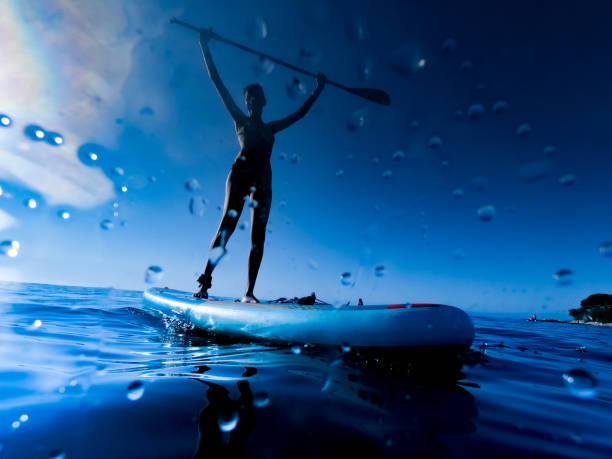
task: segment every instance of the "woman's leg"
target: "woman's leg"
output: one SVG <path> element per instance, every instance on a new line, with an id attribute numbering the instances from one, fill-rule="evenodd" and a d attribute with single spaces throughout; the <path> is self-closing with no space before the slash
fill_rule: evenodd
<path id="1" fill-rule="evenodd" d="M 211 287 L 212 277 L 212 273 L 218 263 L 226 251 L 225 247 L 229 239 L 235 230 L 244 205 L 244 196 L 248 194 L 249 183 L 245 174 L 235 173 L 233 169 L 228 176 L 226 183 L 225 201 L 223 211 L 223 215 L 217 232 L 211 243 L 209 254 L 204 272 L 197 280 L 201 285 L 200 289 L 194 296 L 203 298 L 207 298 L 207 290 Z M 235 211 L 235 214 L 229 216 L 230 210 Z"/>
<path id="2" fill-rule="evenodd" d="M 256 207 L 251 208 L 251 247 L 248 264 L 248 281 L 244 301 L 257 301 L 253 294 L 256 280 L 263 255 L 266 230 L 267 222 L 269 217 L 272 194 L 271 187 L 268 185 L 259 186 L 251 196 L 257 203 Z"/>

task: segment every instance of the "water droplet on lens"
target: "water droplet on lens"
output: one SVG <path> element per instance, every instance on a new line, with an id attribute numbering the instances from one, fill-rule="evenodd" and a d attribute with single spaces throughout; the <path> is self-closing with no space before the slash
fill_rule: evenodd
<path id="1" fill-rule="evenodd" d="M 600 254 L 607 257 L 612 257 L 612 241 L 605 241 L 607 242 L 603 242 L 599 248 Z"/>
<path id="2" fill-rule="evenodd" d="M 148 283 L 155 283 L 160 282 L 163 277 L 164 274 L 162 268 L 154 265 L 155 266 L 149 266 L 146 271 L 145 274 L 145 282 Z"/>
<path id="3" fill-rule="evenodd" d="M 361 62 L 359 69 L 359 74 L 363 80 L 367 80 L 371 78 L 373 69 L 373 62 L 371 58 L 367 57 Z"/>
<path id="4" fill-rule="evenodd" d="M 492 205 L 482 205 L 477 211 L 478 217 L 479 217 L 481 221 L 486 222 L 491 221 L 496 211 L 494 206 Z"/>
<path id="5" fill-rule="evenodd" d="M 440 137 L 436 136 L 432 136 L 428 141 L 428 146 L 433 149 L 437 149 L 441 147 L 443 143 L 442 139 Z"/>
<path id="6" fill-rule="evenodd" d="M 390 59 L 390 67 L 393 71 L 406 78 L 412 78 L 414 74 L 423 68 L 425 64 L 425 60 L 423 59 L 419 49 L 415 43 L 404 43 L 397 47 L 392 53 Z"/>
<path id="7" fill-rule="evenodd" d="M 244 230 L 248 227 L 247 226 L 246 222 L 240 222 L 238 226 L 240 230 Z"/>
<path id="8" fill-rule="evenodd" d="M 463 118 L 464 114 L 464 111 L 460 109 L 457 109 L 454 114 L 454 115 L 456 119 L 460 119 Z"/>
<path id="9" fill-rule="evenodd" d="M 452 190 L 452 195 L 455 199 L 459 199 L 463 197 L 464 196 L 464 192 L 463 189 L 459 188 L 457 188 Z"/>
<path id="10" fill-rule="evenodd" d="M 32 140 L 36 141 L 40 141 L 44 139 L 46 134 L 43 128 L 37 125 L 32 124 L 27 126 L 24 130 L 24 134 L 29 138 Z"/>
<path id="11" fill-rule="evenodd" d="M 469 60 L 464 60 L 460 63 L 459 68 L 459 70 L 463 72 L 471 71 L 473 67 L 473 63 Z"/>
<path id="12" fill-rule="evenodd" d="M 321 57 L 321 53 L 315 50 L 311 49 L 304 48 L 300 48 L 299 53 L 298 51 L 299 60 L 305 65 L 311 66 L 316 65 L 320 61 Z"/>
<path id="13" fill-rule="evenodd" d="M 543 152 L 546 156 L 550 157 L 551 156 L 555 153 L 557 149 L 555 146 L 550 145 L 543 147 Z"/>
<path id="14" fill-rule="evenodd" d="M 145 390 L 143 383 L 140 381 L 133 381 L 127 388 L 126 395 L 128 399 L 132 401 L 136 401 L 140 399 L 143 395 Z"/>
<path id="15" fill-rule="evenodd" d="M 260 56 L 256 62 L 254 63 L 252 67 L 255 73 L 260 74 L 267 75 L 271 74 L 275 66 L 274 62 L 264 56 Z"/>
<path id="16" fill-rule="evenodd" d="M 40 328 L 42 325 L 42 321 L 39 319 L 37 319 L 33 321 L 33 323 L 27 328 L 30 330 L 34 330 Z"/>
<path id="17" fill-rule="evenodd" d="M 348 286 L 349 285 L 352 283 L 352 274 L 349 272 L 343 272 L 341 276 L 341 281 L 342 285 Z"/>
<path id="18" fill-rule="evenodd" d="M 393 153 L 392 158 L 394 160 L 400 160 L 406 157 L 404 151 L 400 150 L 398 150 Z"/>
<path id="19" fill-rule="evenodd" d="M 294 77 L 291 82 L 286 85 L 286 89 L 288 96 L 292 99 L 302 96 L 306 94 L 306 88 L 302 82 L 297 78 Z"/>
<path id="20" fill-rule="evenodd" d="M 569 390 L 571 394 L 580 398 L 593 398 L 597 393 L 597 388 L 598 382 L 596 378 L 587 371 L 580 369 L 572 369 L 562 375 L 563 380 L 565 385 Z"/>
<path id="21" fill-rule="evenodd" d="M 100 227 L 105 230 L 109 230 L 113 229 L 114 225 L 112 221 L 107 219 L 105 219 L 100 223 Z"/>
<path id="22" fill-rule="evenodd" d="M 24 201 L 24 205 L 29 208 L 32 209 L 34 209 L 38 207 L 38 205 L 37 201 L 33 198 L 29 198 Z"/>
<path id="23" fill-rule="evenodd" d="M 256 188 L 255 186 L 251 186 L 249 190 L 251 193 L 255 193 L 256 192 Z"/>
<path id="24" fill-rule="evenodd" d="M 197 179 L 193 178 L 191 178 L 186 181 L 185 186 L 186 190 L 191 191 L 195 191 L 200 190 L 201 186 Z"/>
<path id="25" fill-rule="evenodd" d="M 223 257 L 227 252 L 227 251 L 224 247 L 220 246 L 214 248 L 212 248 L 209 253 L 209 261 L 210 261 L 212 265 L 217 265 Z"/>
<path id="26" fill-rule="evenodd" d="M 351 114 L 347 123 L 347 129 L 352 132 L 359 130 L 363 128 L 367 122 L 368 118 L 368 112 L 367 108 L 361 108 L 353 111 Z"/>
<path id="27" fill-rule="evenodd" d="M 190 199 L 189 206 L 189 211 L 192 215 L 202 217 L 206 209 L 206 200 L 199 196 L 195 196 Z"/>
<path id="28" fill-rule="evenodd" d="M 282 152 L 279 155 L 279 159 L 286 159 L 287 157 L 286 153 Z"/>
<path id="29" fill-rule="evenodd" d="M 253 199 L 249 199 L 249 207 L 252 208 L 257 208 L 258 206 L 258 201 Z"/>
<path id="30" fill-rule="evenodd" d="M 414 120 L 410 123 L 410 127 L 413 129 L 418 129 L 420 126 L 420 121 L 418 120 Z"/>
<path id="31" fill-rule="evenodd" d="M 20 247 L 20 243 L 15 240 L 5 240 L 0 243 L 0 254 L 5 255 L 11 258 L 13 258 L 17 256 L 19 252 Z"/>
<path id="32" fill-rule="evenodd" d="M 53 450 L 49 455 L 48 459 L 66 459 L 66 453 L 60 450 Z"/>
<path id="33" fill-rule="evenodd" d="M 374 271 L 376 277 L 383 277 L 386 271 L 384 266 L 377 266 Z"/>
<path id="34" fill-rule="evenodd" d="M 267 393 L 265 392 L 258 392 L 253 395 L 253 405 L 258 408 L 262 408 L 270 404 L 270 399 Z"/>
<path id="35" fill-rule="evenodd" d="M 0 114 L 0 126 L 4 127 L 8 127 L 12 124 L 12 120 L 11 119 L 8 115 L 2 114 Z"/>
<path id="36" fill-rule="evenodd" d="M 232 218 L 236 218 L 238 216 L 238 212 L 234 209 L 229 209 L 227 213 L 228 217 Z"/>
<path id="37" fill-rule="evenodd" d="M 573 271 L 572 271 L 568 269 L 559 269 L 553 276 L 558 285 L 566 285 L 570 284 L 573 280 Z"/>
<path id="38" fill-rule="evenodd" d="M 392 171 L 390 170 L 386 170 L 382 173 L 382 177 L 385 179 L 390 179 L 392 175 Z"/>
<path id="39" fill-rule="evenodd" d="M 470 180 L 470 188 L 471 188 L 476 191 L 483 191 L 487 188 L 488 184 L 488 180 L 486 177 L 482 176 L 477 176 Z"/>
<path id="40" fill-rule="evenodd" d="M 481 119 L 485 112 L 484 106 L 480 104 L 473 104 L 468 108 L 467 115 L 469 119 Z"/>
<path id="41" fill-rule="evenodd" d="M 576 176 L 575 175 L 570 173 L 563 176 L 559 178 L 559 183 L 564 186 L 570 186 L 574 184 L 576 180 Z"/>
<path id="42" fill-rule="evenodd" d="M 507 102 L 503 100 L 498 100 L 500 101 L 496 101 L 493 105 L 492 108 L 493 113 L 497 115 L 501 114 L 507 111 L 508 107 L 508 106 Z"/>
<path id="43" fill-rule="evenodd" d="M 376 156 L 374 156 L 371 160 L 371 164 L 374 165 L 378 165 L 380 161 L 380 158 Z"/>
<path id="44" fill-rule="evenodd" d="M 453 38 L 447 38 L 442 42 L 441 47 L 442 52 L 446 54 L 450 54 L 454 52 L 456 50 L 457 46 L 456 40 Z"/>
<path id="45" fill-rule="evenodd" d="M 300 158 L 298 154 L 293 154 L 290 160 L 292 164 L 296 164 Z"/>
<path id="46" fill-rule="evenodd" d="M 291 346 L 291 350 L 295 355 L 301 354 L 302 350 L 302 347 L 299 345 L 293 345 L 295 346 Z"/>
<path id="47" fill-rule="evenodd" d="M 525 123 L 520 125 L 516 128 L 516 134 L 519 136 L 524 137 L 530 134 L 532 130 L 532 128 L 530 124 Z"/>
<path id="48" fill-rule="evenodd" d="M 220 410 L 218 417 L 218 423 L 219 427 L 222 432 L 230 432 L 234 430 L 238 424 L 239 416 L 238 412 L 232 408 L 225 408 Z"/>
<path id="49" fill-rule="evenodd" d="M 344 171 L 342 170 L 338 170 L 336 173 L 336 177 L 341 178 L 344 176 Z"/>
<path id="50" fill-rule="evenodd" d="M 261 16 L 257 16 L 249 21 L 247 25 L 247 33 L 250 38 L 258 40 L 262 40 L 266 38 L 268 34 L 267 24 Z"/>
<path id="51" fill-rule="evenodd" d="M 548 161 L 535 161 L 529 163 L 523 164 L 519 169 L 519 177 L 522 182 L 527 183 L 532 183 L 545 178 L 549 176 L 552 171 L 553 167 L 552 163 Z"/>
<path id="52" fill-rule="evenodd" d="M 63 136 L 61 136 L 61 134 L 53 132 L 47 132 L 46 137 L 47 143 L 48 143 L 53 146 L 58 146 L 63 144 L 64 142 Z"/>
<path id="53" fill-rule="evenodd" d="M 151 107 L 147 106 L 144 106 L 140 109 L 139 114 L 141 115 L 152 116 L 154 115 L 154 111 Z"/>
<path id="54" fill-rule="evenodd" d="M 349 39 L 356 42 L 363 40 L 365 35 L 365 31 L 361 17 L 351 17 L 346 23 L 346 32 Z"/>
<path id="55" fill-rule="evenodd" d="M 465 252 L 461 249 L 455 249 L 452 253 L 453 258 L 457 260 L 459 260 L 465 258 Z"/>
<path id="56" fill-rule="evenodd" d="M 112 174 L 119 176 L 124 176 L 125 174 L 125 172 L 123 168 L 116 166 L 118 167 L 115 167 L 111 170 Z"/>

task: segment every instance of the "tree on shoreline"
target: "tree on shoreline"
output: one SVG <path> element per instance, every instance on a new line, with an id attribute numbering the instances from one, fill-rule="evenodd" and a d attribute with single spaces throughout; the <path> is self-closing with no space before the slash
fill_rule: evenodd
<path id="1" fill-rule="evenodd" d="M 581 301 L 581 307 L 579 308 L 569 310 L 569 314 L 577 320 L 589 320 L 597 322 L 608 323 L 612 323 L 612 295 L 608 294 L 599 293 L 597 294 L 593 294 Z"/>

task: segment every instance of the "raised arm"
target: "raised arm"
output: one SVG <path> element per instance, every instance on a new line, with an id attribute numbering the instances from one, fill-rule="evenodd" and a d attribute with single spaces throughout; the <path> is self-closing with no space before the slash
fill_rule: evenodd
<path id="1" fill-rule="evenodd" d="M 202 29 L 200 33 L 200 43 L 204 58 L 208 73 L 214 85 L 222 99 L 225 106 L 234 120 L 237 121 L 246 117 L 236 104 L 221 79 L 215 65 L 209 48 L 208 43 L 212 35 L 212 29 Z"/>
<path id="2" fill-rule="evenodd" d="M 320 73 L 317 76 L 317 86 L 311 95 L 297 111 L 282 119 L 270 122 L 269 126 L 272 130 L 275 133 L 288 127 L 305 116 L 324 88 L 326 82 L 326 78 L 324 74 Z"/>

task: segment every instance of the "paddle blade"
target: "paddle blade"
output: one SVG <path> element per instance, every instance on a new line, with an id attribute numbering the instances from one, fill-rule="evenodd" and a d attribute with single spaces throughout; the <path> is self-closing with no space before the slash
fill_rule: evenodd
<path id="1" fill-rule="evenodd" d="M 390 105 L 391 101 L 389 95 L 384 91 L 372 88 L 351 88 L 351 92 L 356 95 L 364 98 L 376 103 L 384 105 Z"/>

